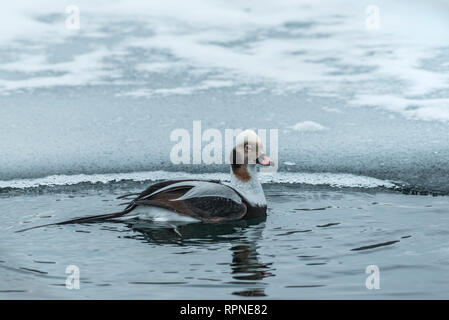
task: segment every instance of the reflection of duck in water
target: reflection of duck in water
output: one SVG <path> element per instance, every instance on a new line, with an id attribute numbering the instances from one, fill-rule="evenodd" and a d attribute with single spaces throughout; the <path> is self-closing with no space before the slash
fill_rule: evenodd
<path id="1" fill-rule="evenodd" d="M 94 222 L 120 218 L 125 219 L 131 218 L 148 219 L 154 221 L 201 221 L 211 223 L 219 223 L 266 216 L 267 204 L 261 184 L 258 180 L 256 165 L 270 166 L 270 159 L 266 156 L 260 139 L 254 131 L 246 130 L 237 136 L 236 145 L 231 153 L 231 183 L 225 183 L 215 180 L 170 180 L 154 184 L 141 193 L 122 196 L 123 200 L 133 196 L 137 196 L 130 201 L 127 207 L 121 212 L 74 219 L 58 223 L 54 225 Z"/>
<path id="2" fill-rule="evenodd" d="M 261 281 L 267 277 L 274 276 L 271 263 L 264 263 L 260 261 L 260 256 L 257 250 L 264 226 L 265 217 L 249 220 L 242 220 L 220 224 L 205 224 L 191 223 L 179 224 L 175 226 L 165 223 L 157 223 L 139 220 L 130 220 L 127 224 L 135 233 L 130 237 L 140 241 L 148 242 L 149 244 L 170 245 L 177 244 L 183 247 L 189 246 L 191 247 L 207 245 L 209 243 L 231 243 L 231 248 L 232 260 L 230 264 L 232 278 L 235 280 L 231 282 L 239 290 L 233 290 L 232 294 L 242 296 L 266 296 L 265 291 L 266 283 Z"/>
<path id="3" fill-rule="evenodd" d="M 239 243 L 235 243 L 231 248 L 232 254 L 232 270 L 233 278 L 248 286 L 245 290 L 233 292 L 234 295 L 245 296 L 266 296 L 265 291 L 264 284 L 256 282 L 270 276 L 274 276 L 270 271 L 270 267 L 271 263 L 263 263 L 259 261 L 259 255 L 257 251 L 257 247 L 256 242 L 247 240 Z"/>

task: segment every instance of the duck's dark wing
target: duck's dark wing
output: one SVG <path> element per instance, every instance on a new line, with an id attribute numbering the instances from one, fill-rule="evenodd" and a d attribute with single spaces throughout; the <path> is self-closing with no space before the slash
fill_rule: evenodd
<path id="1" fill-rule="evenodd" d="M 231 221 L 240 219 L 246 214 L 247 208 L 242 199 L 232 188 L 214 181 L 185 180 L 181 181 L 175 181 L 165 182 L 152 186 L 145 191 L 132 201 L 130 205 L 139 206 L 146 205 L 159 207 L 175 211 L 179 214 L 193 217 L 203 221 L 213 223 Z"/>

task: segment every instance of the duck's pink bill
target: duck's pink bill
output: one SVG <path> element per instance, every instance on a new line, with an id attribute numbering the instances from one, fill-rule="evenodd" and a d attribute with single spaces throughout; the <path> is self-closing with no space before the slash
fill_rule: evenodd
<path id="1" fill-rule="evenodd" d="M 270 164 L 270 160 L 271 162 L 270 158 L 265 155 L 263 155 L 263 157 L 262 155 L 260 159 L 259 157 L 259 163 L 264 166 L 269 166 Z"/>

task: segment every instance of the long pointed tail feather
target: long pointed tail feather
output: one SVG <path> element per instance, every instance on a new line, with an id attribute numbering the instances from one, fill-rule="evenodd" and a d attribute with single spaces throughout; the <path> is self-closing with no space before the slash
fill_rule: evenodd
<path id="1" fill-rule="evenodd" d="M 120 217 L 128 213 L 133 210 L 136 206 L 130 206 L 125 209 L 125 210 L 118 212 L 114 213 L 97 215 L 93 216 L 78 218 L 73 219 L 65 221 L 54 223 L 42 225 L 32 227 L 15 231 L 17 233 L 27 231 L 33 229 L 49 226 L 58 225 L 72 224 L 83 223 L 89 223 L 100 222 L 111 219 Z"/>
<path id="2" fill-rule="evenodd" d="M 130 197 L 134 197 L 140 195 L 140 193 L 132 193 L 128 194 L 122 195 L 116 198 L 117 199 L 123 199 L 128 200 L 126 199 Z M 131 198 L 133 199 L 135 198 Z M 129 200 L 131 200 L 130 198 Z"/>

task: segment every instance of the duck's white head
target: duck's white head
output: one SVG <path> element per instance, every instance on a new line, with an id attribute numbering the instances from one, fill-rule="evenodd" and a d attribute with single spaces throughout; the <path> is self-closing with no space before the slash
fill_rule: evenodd
<path id="1" fill-rule="evenodd" d="M 230 155 L 231 159 L 231 166 L 233 175 L 242 182 L 246 182 L 256 177 L 253 175 L 256 171 L 255 168 L 257 164 L 264 166 L 270 166 L 270 158 L 266 156 L 262 142 L 256 133 L 252 130 L 245 130 L 236 137 L 236 144 Z"/>
<path id="2" fill-rule="evenodd" d="M 230 155 L 231 161 L 231 185 L 244 196 L 247 201 L 253 205 L 260 206 L 266 206 L 266 202 L 262 187 L 257 178 L 257 165 L 268 166 L 270 165 L 270 158 L 265 155 L 264 149 L 261 140 L 253 130 L 245 130 L 236 137 L 236 144 Z"/>
<path id="3" fill-rule="evenodd" d="M 235 146 L 231 153 L 231 164 L 232 172 L 236 178 L 245 183 L 255 177 L 250 174 L 256 172 L 255 168 L 257 164 L 264 166 L 270 166 L 270 159 L 266 156 L 260 137 L 252 130 L 245 130 L 237 136 Z"/>

